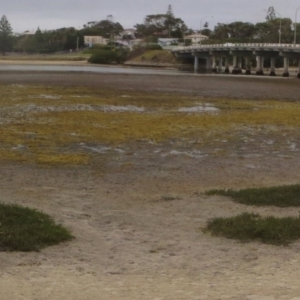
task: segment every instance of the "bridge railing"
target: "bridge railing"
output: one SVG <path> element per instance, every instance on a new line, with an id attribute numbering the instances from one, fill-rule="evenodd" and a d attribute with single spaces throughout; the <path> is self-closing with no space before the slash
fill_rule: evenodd
<path id="1" fill-rule="evenodd" d="M 236 43 L 231 45 L 221 44 L 213 44 L 195 45 L 179 47 L 173 48 L 172 51 L 174 52 L 178 51 L 191 50 L 204 49 L 202 50 L 209 49 L 214 49 L 219 48 L 226 49 L 247 48 L 251 48 L 255 49 L 260 48 L 266 48 L 287 49 L 300 49 L 300 44 L 289 44 L 269 43 Z"/>

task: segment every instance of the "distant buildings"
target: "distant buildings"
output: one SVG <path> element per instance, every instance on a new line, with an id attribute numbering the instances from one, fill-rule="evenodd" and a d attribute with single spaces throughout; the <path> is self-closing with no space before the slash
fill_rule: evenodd
<path id="1" fill-rule="evenodd" d="M 207 36 L 200 34 L 191 34 L 193 35 L 188 35 L 184 37 L 184 40 L 191 40 L 192 45 L 193 44 L 197 44 L 204 40 L 208 39 L 208 36 Z"/>
<path id="2" fill-rule="evenodd" d="M 106 45 L 112 41 L 115 45 L 123 46 L 131 48 L 136 45 L 143 41 L 140 39 L 136 39 L 135 34 L 135 29 L 127 29 L 117 35 L 111 36 L 111 38 L 105 38 L 101 36 L 84 36 L 84 44 L 89 47 L 92 47 L 96 45 Z M 178 42 L 181 40 L 177 38 L 158 38 L 158 44 L 163 48 L 167 49 L 172 48 L 172 46 L 180 45 L 184 41 Z M 202 41 L 208 39 L 208 36 L 203 35 L 198 33 L 199 34 L 193 34 L 185 36 L 183 40 L 190 40 L 192 44 L 198 44 Z"/>
<path id="3" fill-rule="evenodd" d="M 106 39 L 101 36 L 84 36 L 84 44 L 87 46 L 92 47 L 94 45 L 106 45 L 108 41 L 106 40 L 108 39 Z"/>
<path id="4" fill-rule="evenodd" d="M 113 42 L 119 45 L 126 46 L 131 48 L 135 44 L 140 42 L 140 40 L 137 40 L 135 36 L 135 30 L 133 29 L 127 29 L 117 35 L 113 36 L 109 39 L 110 38 L 105 38 L 101 36 L 84 36 L 84 44 L 87 46 L 92 47 L 95 45 L 106 45 L 113 40 Z"/>
<path id="5" fill-rule="evenodd" d="M 178 40 L 180 39 L 176 38 L 159 38 L 158 40 L 158 44 L 162 47 L 164 48 L 165 47 L 169 46 L 176 45 L 178 44 Z"/>

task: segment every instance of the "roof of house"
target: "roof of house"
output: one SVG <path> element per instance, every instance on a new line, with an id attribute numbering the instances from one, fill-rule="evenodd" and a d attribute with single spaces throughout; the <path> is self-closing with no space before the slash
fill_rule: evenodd
<path id="1" fill-rule="evenodd" d="M 200 34 L 191 34 L 193 35 L 188 35 L 184 37 L 186 38 L 208 38 L 208 36 Z"/>

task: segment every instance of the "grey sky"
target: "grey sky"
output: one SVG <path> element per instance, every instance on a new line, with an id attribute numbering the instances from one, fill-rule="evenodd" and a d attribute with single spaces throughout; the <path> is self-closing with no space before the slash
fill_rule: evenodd
<path id="1" fill-rule="evenodd" d="M 142 23 L 146 15 L 151 14 L 166 13 L 169 4 L 172 6 L 175 16 L 183 19 L 189 28 L 199 29 L 201 21 L 208 21 L 211 28 L 218 23 L 227 23 L 238 21 L 255 23 L 264 21 L 266 13 L 265 11 L 268 7 L 273 6 L 280 16 L 291 18 L 294 22 L 296 9 L 300 6 L 300 0 L 151 0 L 49 0 L 0 0 L 0 15 L 5 14 L 10 22 L 15 32 L 23 32 L 26 30 L 34 30 L 39 27 L 43 30 L 55 29 L 63 27 L 69 27 L 82 28 L 83 24 L 92 21 L 103 20 L 109 15 L 113 15 L 115 21 L 120 22 L 124 28 L 131 28 L 138 23 Z M 214 18 L 202 18 L 206 16 L 214 16 Z M 299 10 L 298 22 L 300 22 L 300 8 Z"/>

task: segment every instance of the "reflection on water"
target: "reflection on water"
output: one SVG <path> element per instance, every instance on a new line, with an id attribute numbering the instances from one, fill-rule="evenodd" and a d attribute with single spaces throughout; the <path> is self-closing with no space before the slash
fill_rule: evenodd
<path id="1" fill-rule="evenodd" d="M 42 71 L 65 72 L 82 72 L 105 73 L 109 73 L 114 74 L 112 73 L 125 74 L 175 74 L 184 73 L 178 70 L 156 69 L 144 68 L 122 67 L 117 67 L 95 66 L 75 66 L 43 65 L 12 65 L 6 64 L 4 65 L 0 65 L 0 71 Z"/>

